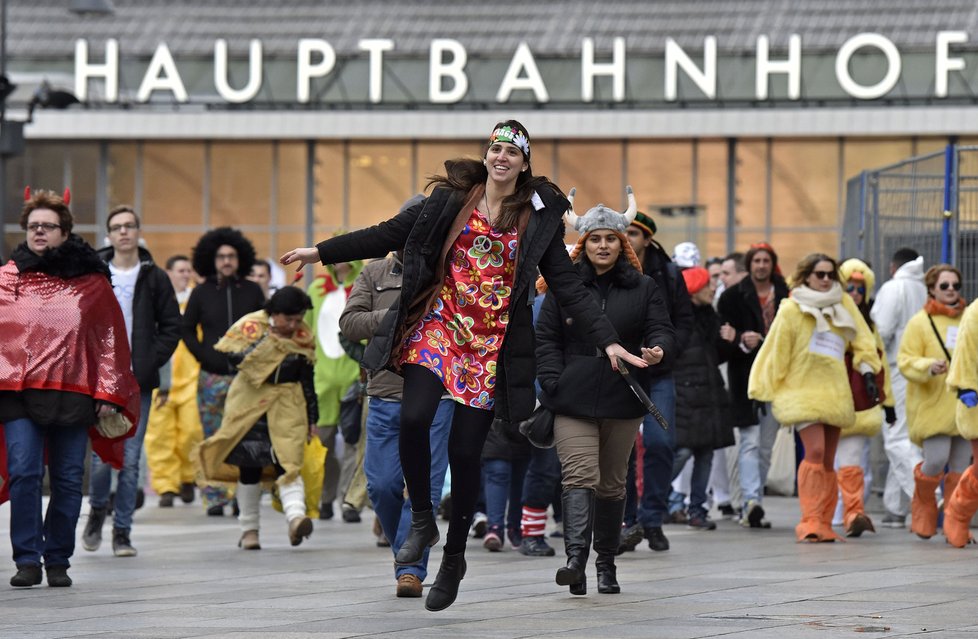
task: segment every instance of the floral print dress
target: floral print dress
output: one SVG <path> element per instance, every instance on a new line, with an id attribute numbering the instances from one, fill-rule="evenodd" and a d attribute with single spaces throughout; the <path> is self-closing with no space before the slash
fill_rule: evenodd
<path id="1" fill-rule="evenodd" d="M 405 341 L 400 364 L 419 364 L 435 373 L 455 400 L 468 406 L 489 410 L 493 409 L 498 355 L 509 319 L 508 311 L 514 278 L 518 235 L 516 228 L 501 231 L 491 227 L 477 209 L 473 210 L 466 225 L 450 250 L 447 260 L 447 271 L 442 288 L 432 307 Z"/>

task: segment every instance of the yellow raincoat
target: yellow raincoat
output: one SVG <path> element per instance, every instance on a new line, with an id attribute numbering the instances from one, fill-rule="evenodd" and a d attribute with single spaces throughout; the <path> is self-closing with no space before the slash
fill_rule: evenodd
<path id="1" fill-rule="evenodd" d="M 314 360 L 313 338 L 308 326 L 303 323 L 291 339 L 280 338 L 269 331 L 268 316 L 265 311 L 257 311 L 244 316 L 235 323 L 214 347 L 221 352 L 242 352 L 254 344 L 259 343 L 242 361 L 228 391 L 221 428 L 199 445 L 197 458 L 203 475 L 207 480 L 238 481 L 238 467 L 224 463 L 227 456 L 263 414 L 267 414 L 269 433 L 276 459 L 286 472 L 276 480 L 281 485 L 293 483 L 299 475 L 309 428 L 306 406 L 301 383 L 265 383 L 289 354 L 303 355 L 311 364 Z"/>
<path id="2" fill-rule="evenodd" d="M 946 382 L 948 389 L 955 397 L 958 390 L 978 390 L 978 299 L 970 304 L 961 316 L 956 346 Z M 972 440 L 978 439 L 978 408 L 969 408 L 956 399 L 955 404 L 957 430 L 964 439 Z"/>
<path id="3" fill-rule="evenodd" d="M 947 389 L 945 375 L 933 376 L 929 369 L 936 361 L 947 359 L 925 311 L 921 310 L 910 319 L 903 334 L 898 353 L 897 362 L 901 372 L 907 380 L 906 407 L 909 437 L 913 443 L 920 446 L 925 439 L 939 435 L 956 436 L 958 432 L 955 415 L 957 400 L 955 394 Z M 961 317 L 955 318 L 944 315 L 933 315 L 932 319 L 948 351 L 954 356 Z"/>
<path id="4" fill-rule="evenodd" d="M 752 366 L 748 386 L 748 396 L 753 399 L 771 403 L 774 416 L 782 425 L 816 422 L 843 428 L 852 428 L 855 423 L 855 411 L 844 358 L 846 347 L 853 351 L 853 365 L 858 368 L 861 363 L 867 364 L 877 373 L 881 365 L 872 335 L 856 305 L 847 294 L 843 294 L 841 302 L 856 324 L 856 337 L 850 341 L 842 330 L 832 325 L 829 335 L 815 332 L 815 318 L 802 311 L 792 298 L 783 300 L 767 335 Z M 843 349 L 836 348 L 839 337 L 844 345 Z"/>

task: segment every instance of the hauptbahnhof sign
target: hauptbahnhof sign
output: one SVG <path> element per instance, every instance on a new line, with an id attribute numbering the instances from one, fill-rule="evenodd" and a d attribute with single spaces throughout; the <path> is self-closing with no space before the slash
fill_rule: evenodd
<path id="1" fill-rule="evenodd" d="M 161 41 L 150 59 L 126 59 L 116 38 L 98 42 L 76 40 L 73 67 L 75 94 L 84 101 L 109 105 L 169 102 L 291 107 L 388 105 L 399 108 L 441 108 L 459 105 L 486 106 L 511 105 L 546 107 L 616 106 L 635 108 L 690 106 L 721 106 L 731 104 L 816 106 L 823 103 L 855 103 L 884 100 L 908 104 L 978 100 L 978 54 L 965 31 L 936 32 L 933 49 L 902 51 L 883 33 L 859 33 L 834 50 L 804 51 L 802 35 L 794 34 L 777 49 L 767 36 L 758 37 L 753 53 L 721 53 L 716 36 L 706 36 L 699 50 L 686 50 L 669 37 L 661 54 L 627 52 L 624 38 L 596 39 L 581 37 L 579 58 L 534 55 L 532 44 L 524 41 L 514 50 L 492 55 L 469 55 L 464 43 L 450 38 L 432 38 L 427 56 L 400 54 L 393 38 L 362 38 L 356 54 L 340 56 L 327 39 L 297 38 L 294 57 L 266 56 L 260 39 L 251 40 L 247 50 L 231 51 L 226 40 L 215 39 L 212 58 L 182 57 Z"/>

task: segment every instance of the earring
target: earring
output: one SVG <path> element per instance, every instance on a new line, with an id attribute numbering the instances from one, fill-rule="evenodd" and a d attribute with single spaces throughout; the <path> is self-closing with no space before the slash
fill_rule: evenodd
<path id="1" fill-rule="evenodd" d="M 483 159 L 482 163 L 485 165 L 487 165 L 487 160 L 485 159 Z"/>

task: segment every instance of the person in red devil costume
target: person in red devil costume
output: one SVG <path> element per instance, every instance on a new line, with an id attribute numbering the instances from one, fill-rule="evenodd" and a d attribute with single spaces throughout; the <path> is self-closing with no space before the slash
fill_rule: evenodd
<path id="1" fill-rule="evenodd" d="M 31 191 L 27 188 L 20 226 L 27 232 L 26 241 L 16 247 L 9 262 L 0 268 L 0 335 L 4 335 L 4 347 L 0 352 L 0 434 L 0 504 L 8 498 L 11 504 L 10 535 L 17 572 L 10 582 L 14 587 L 27 587 L 41 583 L 43 562 L 49 586 L 70 586 L 69 561 L 75 546 L 75 530 L 82 502 L 82 481 L 88 437 L 103 460 L 119 468 L 123 461 L 123 440 L 133 434 L 140 415 L 139 388 L 130 364 L 131 357 L 123 315 L 113 292 L 107 266 L 81 237 L 71 233 L 73 222 L 67 189 L 63 198 L 50 191 Z M 41 495 L 45 462 L 50 476 L 51 497 L 46 515 L 42 518 Z"/>

